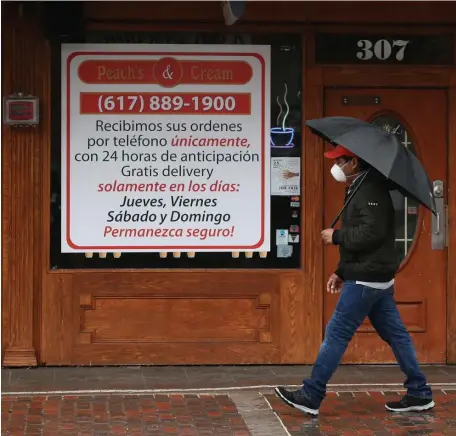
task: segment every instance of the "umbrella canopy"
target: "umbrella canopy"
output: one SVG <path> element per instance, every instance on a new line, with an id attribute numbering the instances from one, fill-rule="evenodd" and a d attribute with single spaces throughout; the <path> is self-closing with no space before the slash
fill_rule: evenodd
<path id="1" fill-rule="evenodd" d="M 391 190 L 398 190 L 404 195 L 417 201 L 436 214 L 435 202 L 432 192 L 432 184 L 422 164 L 412 152 L 402 145 L 399 139 L 396 135 L 367 122 L 355 118 L 345 117 L 327 117 L 318 119 L 310 120 L 305 123 L 313 133 L 335 146 L 341 145 L 365 161 L 391 181 Z"/>

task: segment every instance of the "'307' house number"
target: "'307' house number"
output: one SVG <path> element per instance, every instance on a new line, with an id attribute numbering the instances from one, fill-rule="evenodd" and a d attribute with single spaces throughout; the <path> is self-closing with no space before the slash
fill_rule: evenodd
<path id="1" fill-rule="evenodd" d="M 357 46 L 361 50 L 357 52 L 357 58 L 363 61 L 367 61 L 374 58 L 381 60 L 387 60 L 394 56 L 397 61 L 402 61 L 404 58 L 406 48 L 410 41 L 406 40 L 393 40 L 391 44 L 387 39 L 381 39 L 376 41 L 366 40 L 368 39 L 357 40 Z"/>

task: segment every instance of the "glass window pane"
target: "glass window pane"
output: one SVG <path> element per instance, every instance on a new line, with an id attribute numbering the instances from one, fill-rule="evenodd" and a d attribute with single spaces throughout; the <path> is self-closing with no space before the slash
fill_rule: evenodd
<path id="1" fill-rule="evenodd" d="M 174 258 L 170 252 L 166 258 L 160 258 L 159 253 L 122 253 L 120 258 L 114 259 L 111 253 L 104 260 L 95 255 L 89 259 L 82 254 L 62 254 L 60 250 L 61 202 L 61 143 L 60 122 L 61 116 L 60 75 L 60 46 L 53 49 L 52 86 L 52 125 L 51 157 L 52 161 L 51 204 L 51 265 L 53 269 L 104 268 L 148 269 L 153 268 L 246 268 L 299 268 L 301 264 L 301 240 L 296 240 L 291 244 L 293 251 L 290 258 L 277 258 L 276 229 L 288 229 L 294 225 L 299 234 L 302 202 L 300 198 L 292 204 L 291 197 L 271 196 L 271 252 L 263 259 L 256 252 L 250 260 L 242 254 L 237 258 L 233 258 L 231 253 L 196 253 L 195 258 L 188 258 L 184 252 L 180 258 Z M 271 157 L 301 157 L 301 127 L 302 123 L 301 102 L 302 70 L 302 39 L 300 35 L 290 34 L 237 34 L 194 32 L 91 32 L 86 35 L 86 43 L 114 43 L 203 44 L 250 44 L 271 46 L 271 123 L 273 128 L 279 118 L 279 125 L 293 130 L 293 139 L 294 147 L 271 148 Z M 286 104 L 288 104 L 289 112 L 284 122 Z M 284 95 L 287 101 L 285 105 Z"/>

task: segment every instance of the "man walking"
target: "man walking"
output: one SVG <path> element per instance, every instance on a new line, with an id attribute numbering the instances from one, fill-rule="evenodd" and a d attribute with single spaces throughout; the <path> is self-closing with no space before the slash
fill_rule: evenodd
<path id="1" fill-rule="evenodd" d="M 330 172 L 335 179 L 348 185 L 346 199 L 355 192 L 342 215 L 341 230 L 327 229 L 322 232 L 322 238 L 325 244 L 339 245 L 340 261 L 337 269 L 327 282 L 327 291 L 331 293 L 341 293 L 337 306 L 327 326 L 325 336 L 310 378 L 304 381 L 301 389 L 291 392 L 280 386 L 275 389 L 277 395 L 287 404 L 305 413 L 318 415 L 320 405 L 326 394 L 326 386 L 337 368 L 348 345 L 359 326 L 367 316 L 380 337 L 389 344 L 402 371 L 406 376 L 405 387 L 408 393 L 399 401 L 387 403 L 386 408 L 393 412 L 423 411 L 433 408 L 432 392 L 426 381 L 424 374 L 420 370 L 412 340 L 402 321 L 394 299 L 394 278 L 399 266 L 399 262 L 395 248 L 395 214 L 386 179 L 379 173 L 351 152 L 340 145 L 324 156 L 336 161 Z"/>

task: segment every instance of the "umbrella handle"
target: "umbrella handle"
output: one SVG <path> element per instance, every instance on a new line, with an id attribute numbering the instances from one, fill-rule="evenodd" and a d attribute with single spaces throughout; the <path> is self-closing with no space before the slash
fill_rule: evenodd
<path id="1" fill-rule="evenodd" d="M 330 226 L 330 228 L 334 228 L 335 224 L 336 225 L 340 218 L 343 212 L 346 208 L 360 187 L 368 174 L 370 170 L 370 168 L 369 168 L 364 175 L 349 197 L 345 202 L 342 208 L 332 222 Z"/>

